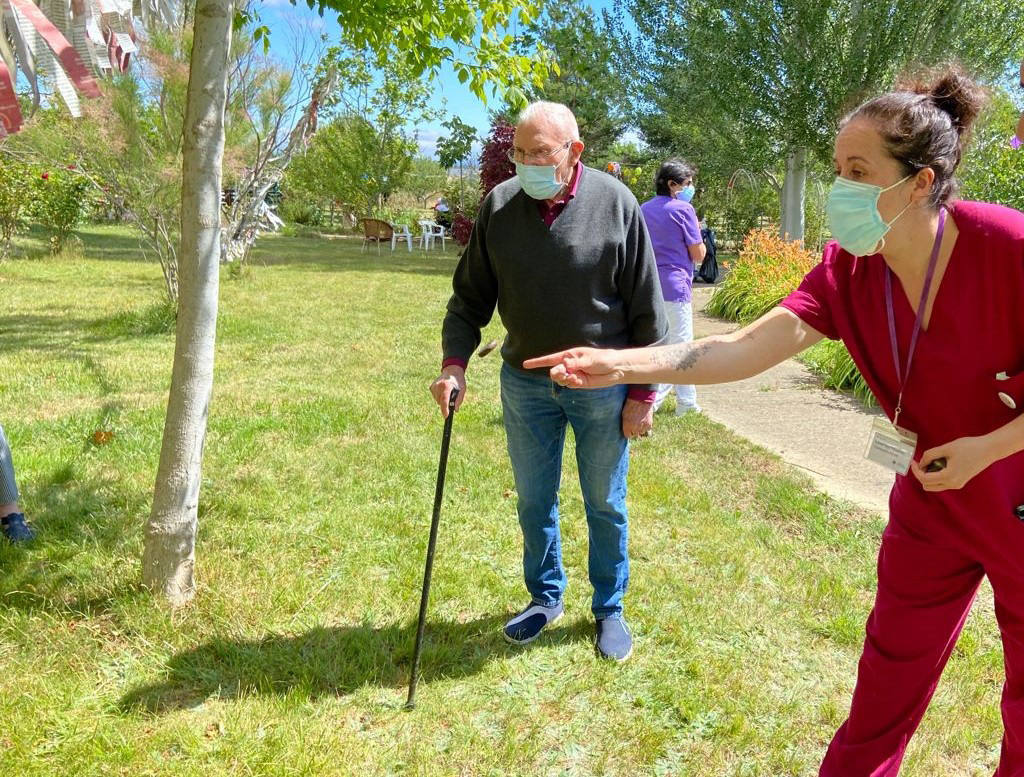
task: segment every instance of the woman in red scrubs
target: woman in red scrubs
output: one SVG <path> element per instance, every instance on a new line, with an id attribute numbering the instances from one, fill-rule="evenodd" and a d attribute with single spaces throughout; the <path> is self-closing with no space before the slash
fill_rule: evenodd
<path id="1" fill-rule="evenodd" d="M 582 388 L 649 382 L 708 384 L 750 377 L 826 337 L 843 340 L 892 424 L 872 430 L 871 457 L 897 471 L 879 555 L 877 596 L 869 619 L 850 714 L 833 739 L 820 770 L 821 777 L 894 777 L 962 628 L 982 578 L 987 574 L 995 593 L 995 612 L 1002 634 L 1006 671 L 1002 705 L 1005 732 L 997 777 L 1024 776 L 1024 519 L 1024 368 L 1024 214 L 998 205 L 956 201 L 955 175 L 966 134 L 982 103 L 977 86 L 954 70 L 932 83 L 872 98 L 845 118 L 835 144 L 836 179 L 827 211 L 835 240 L 826 247 L 822 261 L 779 307 L 739 332 L 676 345 L 619 351 L 578 348 L 529 361 L 525 367 L 549 366 L 557 384 Z"/>

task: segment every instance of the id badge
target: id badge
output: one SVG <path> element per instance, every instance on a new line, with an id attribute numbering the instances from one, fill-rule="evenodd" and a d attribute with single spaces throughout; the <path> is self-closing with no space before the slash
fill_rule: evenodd
<path id="1" fill-rule="evenodd" d="M 900 475 L 907 475 L 917 444 L 917 434 L 895 426 L 883 418 L 874 418 L 865 457 L 869 460 L 881 465 Z"/>

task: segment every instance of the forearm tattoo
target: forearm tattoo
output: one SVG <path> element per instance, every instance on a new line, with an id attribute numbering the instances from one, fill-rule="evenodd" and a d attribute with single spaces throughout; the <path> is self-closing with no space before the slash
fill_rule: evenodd
<path id="1" fill-rule="evenodd" d="M 702 356 L 709 350 L 709 343 L 697 342 L 683 343 L 660 349 L 655 353 L 652 360 L 654 365 L 659 369 L 669 369 L 677 371 L 686 371 L 694 367 Z"/>

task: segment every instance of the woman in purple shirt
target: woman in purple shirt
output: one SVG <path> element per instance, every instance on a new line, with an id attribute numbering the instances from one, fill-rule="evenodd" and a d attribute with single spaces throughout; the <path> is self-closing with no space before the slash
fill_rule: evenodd
<path id="1" fill-rule="evenodd" d="M 692 292 L 693 267 L 703 261 L 706 251 L 695 211 L 690 202 L 695 190 L 693 183 L 694 170 L 689 164 L 678 160 L 671 160 L 662 164 L 655 178 L 656 196 L 642 205 L 641 209 L 654 249 L 669 327 L 667 344 L 693 341 Z M 676 385 L 676 415 L 699 411 L 694 385 Z M 660 384 L 655 401 L 656 410 L 673 387 L 669 384 Z"/>

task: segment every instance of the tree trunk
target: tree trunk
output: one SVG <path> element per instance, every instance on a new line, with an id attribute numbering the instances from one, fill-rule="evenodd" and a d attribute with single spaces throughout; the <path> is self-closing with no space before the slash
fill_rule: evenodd
<path id="1" fill-rule="evenodd" d="M 202 457 L 212 388 L 219 274 L 221 172 L 224 143 L 224 114 L 227 90 L 227 62 L 234 16 L 234 0 L 196 0 L 195 27 L 183 132 L 181 247 L 179 258 L 179 307 L 171 386 L 151 515 L 146 527 L 142 569 L 143 586 L 164 595 L 173 605 L 185 603 L 194 596 L 194 554 Z"/>
<path id="2" fill-rule="evenodd" d="M 807 149 L 799 148 L 792 151 L 786 159 L 786 169 L 781 201 L 780 235 L 783 239 L 802 241 L 804 237 L 804 206 L 807 169 Z"/>
<path id="3" fill-rule="evenodd" d="M 459 159 L 459 207 L 460 213 L 465 213 L 464 203 L 463 164 L 463 160 Z"/>

